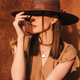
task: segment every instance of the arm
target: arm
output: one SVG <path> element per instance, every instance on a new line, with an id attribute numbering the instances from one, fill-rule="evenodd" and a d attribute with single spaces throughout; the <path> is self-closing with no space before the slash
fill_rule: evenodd
<path id="1" fill-rule="evenodd" d="M 68 72 L 72 65 L 74 61 L 75 60 L 71 60 L 71 61 L 60 63 L 55 67 L 49 75 L 46 80 L 62 80 L 64 77 Z"/>
<path id="2" fill-rule="evenodd" d="M 24 56 L 24 46 L 23 48 L 24 44 L 24 38 L 25 26 L 23 25 L 20 26 L 20 24 L 19 26 L 20 22 L 26 20 L 24 18 L 28 17 L 25 15 L 21 15 L 25 12 L 20 12 L 20 13 L 16 15 L 15 21 L 13 23 L 15 29 L 18 37 L 17 42 L 17 48 L 16 45 L 14 49 L 15 55 L 11 69 L 11 75 L 13 80 L 25 80 L 26 76 L 26 60 Z"/>
<path id="3" fill-rule="evenodd" d="M 18 38 L 17 42 L 18 40 L 17 48 L 15 45 L 15 55 L 11 69 L 11 73 L 12 77 L 13 80 L 24 80 L 26 76 L 26 60 L 24 56 L 24 51 L 23 47 L 24 39 L 22 38 Z"/>

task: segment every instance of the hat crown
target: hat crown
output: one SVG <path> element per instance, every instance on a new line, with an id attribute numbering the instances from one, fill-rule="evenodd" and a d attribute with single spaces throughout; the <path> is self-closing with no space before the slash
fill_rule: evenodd
<path id="1" fill-rule="evenodd" d="M 33 6 L 37 4 L 50 4 L 55 6 L 59 8 L 60 10 L 60 4 L 59 0 L 32 0 L 32 2 L 31 6 Z"/>

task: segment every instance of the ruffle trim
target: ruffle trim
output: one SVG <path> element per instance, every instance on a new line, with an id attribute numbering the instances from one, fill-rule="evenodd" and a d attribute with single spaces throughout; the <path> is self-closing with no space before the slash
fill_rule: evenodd
<path id="1" fill-rule="evenodd" d="M 74 56 L 73 58 L 69 59 L 66 58 L 63 60 L 58 61 L 56 64 L 61 63 L 68 61 L 70 61 L 74 59 L 75 59 L 73 64 L 71 68 L 71 72 L 70 70 L 71 74 L 73 71 L 77 71 L 77 69 L 75 69 L 80 67 L 80 61 L 78 56 Z"/>
<path id="2" fill-rule="evenodd" d="M 75 69 L 80 67 L 80 61 L 78 56 L 76 56 L 75 60 L 71 69 L 71 74 L 73 71 L 77 71 L 77 69 Z"/>
<path id="3" fill-rule="evenodd" d="M 14 47 L 17 46 L 17 40 L 13 38 L 12 38 L 9 44 L 10 44 L 10 45 L 12 49 L 13 58 L 15 56 L 15 52 Z"/>
<path id="4" fill-rule="evenodd" d="M 68 44 L 65 50 L 66 51 L 63 51 L 59 58 L 56 60 L 55 59 L 55 63 L 54 66 L 55 68 L 58 63 L 62 63 L 68 61 L 70 61 L 74 59 L 74 62 L 71 68 L 71 72 L 70 70 L 71 74 L 73 71 L 77 71 L 77 69 L 75 69 L 80 67 L 80 61 L 78 55 L 77 57 L 77 52 L 75 48 L 74 49 L 73 45 Z M 66 43 L 65 42 L 65 44 L 66 44 Z"/>

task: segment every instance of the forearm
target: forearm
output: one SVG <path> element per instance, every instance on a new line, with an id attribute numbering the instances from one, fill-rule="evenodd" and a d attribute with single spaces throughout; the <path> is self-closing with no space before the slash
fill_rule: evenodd
<path id="1" fill-rule="evenodd" d="M 23 49 L 24 43 L 24 38 L 18 38 L 17 42 L 18 40 L 17 46 L 17 50 L 16 50 L 14 59 L 11 70 L 12 79 L 15 80 L 24 80 L 26 75 L 26 60 L 24 56 L 24 47 Z"/>

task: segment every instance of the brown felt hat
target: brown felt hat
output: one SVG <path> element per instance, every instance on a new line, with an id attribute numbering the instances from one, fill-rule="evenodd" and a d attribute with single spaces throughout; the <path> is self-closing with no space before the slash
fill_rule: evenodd
<path id="1" fill-rule="evenodd" d="M 60 4 L 59 0 L 32 0 L 31 8 L 27 10 L 17 11 L 12 12 L 12 14 L 15 18 L 16 14 L 18 14 L 20 12 L 24 11 L 25 12 L 24 15 L 29 15 L 33 16 L 31 15 L 39 16 L 43 15 L 44 16 L 52 16 L 48 13 L 50 13 L 54 15 L 58 15 L 60 20 L 61 20 L 63 26 L 64 25 L 70 25 L 74 23 L 78 22 L 79 18 L 76 16 L 75 15 L 64 12 L 63 13 L 60 9 Z M 30 21 L 30 19 L 27 19 L 25 20 Z"/>

